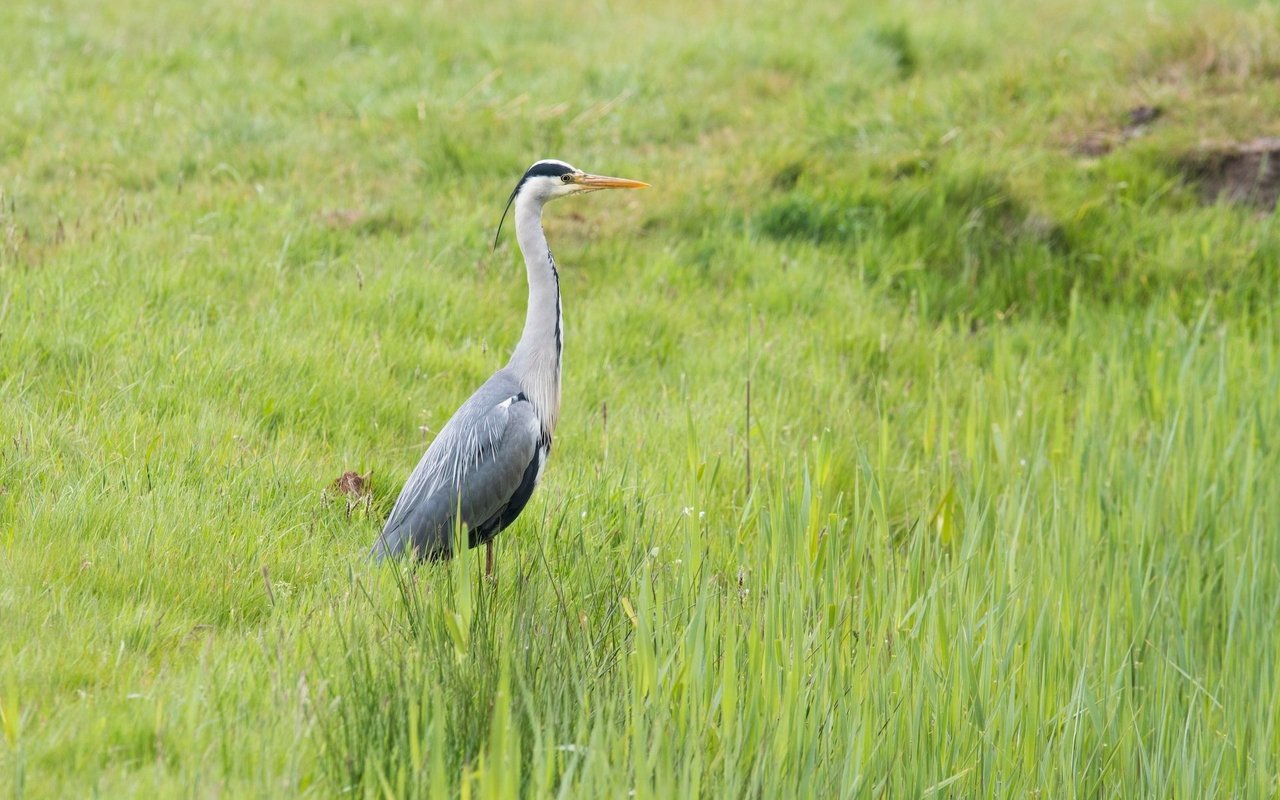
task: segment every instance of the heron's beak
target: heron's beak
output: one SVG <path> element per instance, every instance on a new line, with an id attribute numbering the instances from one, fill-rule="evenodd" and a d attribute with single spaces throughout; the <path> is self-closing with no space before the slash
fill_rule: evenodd
<path id="1" fill-rule="evenodd" d="M 620 189 L 638 189 L 649 188 L 649 184 L 640 181 L 622 178 L 583 174 L 576 177 L 573 182 L 586 188 L 597 189 L 615 188 Z"/>

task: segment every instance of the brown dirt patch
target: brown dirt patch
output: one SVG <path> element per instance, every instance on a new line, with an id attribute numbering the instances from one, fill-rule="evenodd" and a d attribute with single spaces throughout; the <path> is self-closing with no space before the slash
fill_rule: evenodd
<path id="1" fill-rule="evenodd" d="M 1071 142 L 1071 149 L 1077 156 L 1096 158 L 1103 156 L 1132 139 L 1138 138 L 1146 134 L 1150 126 L 1164 114 L 1163 109 L 1157 106 L 1141 105 L 1128 110 L 1125 115 L 1126 122 L 1122 127 L 1090 131 L 1078 137 Z"/>
<path id="2" fill-rule="evenodd" d="M 347 471 L 331 483 L 330 490 L 336 494 L 341 494 L 357 500 L 363 499 L 370 492 L 369 481 L 370 476 L 363 476 L 353 471 Z"/>
<path id="3" fill-rule="evenodd" d="M 345 502 L 345 512 L 348 518 L 354 509 L 362 508 L 367 515 L 372 509 L 373 495 L 371 484 L 372 472 L 363 476 L 353 471 L 346 471 L 329 485 L 328 490 L 331 494 L 342 497 Z"/>
<path id="4" fill-rule="evenodd" d="M 1205 146 L 1183 158 L 1181 165 L 1186 177 L 1197 186 L 1201 201 L 1206 204 L 1224 202 L 1245 205 L 1266 211 L 1274 210 L 1280 197 L 1280 137 L 1265 137 L 1242 143 Z"/>

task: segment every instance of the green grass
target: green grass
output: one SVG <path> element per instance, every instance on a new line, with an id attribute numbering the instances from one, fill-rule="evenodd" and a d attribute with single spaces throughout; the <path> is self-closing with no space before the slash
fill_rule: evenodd
<path id="1" fill-rule="evenodd" d="M 1280 795 L 1280 253 L 1276 211 L 1203 204 L 1180 166 L 1200 143 L 1280 134 L 1280 11 L 1271 4 L 1113 3 L 701 4 L 596 4 L 571 16 L 544 4 L 53 2 L 0 4 L 0 788 L 6 796 L 917 797 L 1266 797 Z M 488 251 L 501 204 L 524 166 L 542 156 L 652 182 L 654 190 L 565 201 L 549 208 L 548 233 L 562 266 L 567 332 L 564 412 L 547 477 L 520 521 L 498 539 L 498 583 L 480 582 L 475 556 L 416 570 L 373 569 L 363 558 L 424 443 L 517 340 L 526 290 L 512 236 Z M 1147 133 L 1096 159 L 1076 156 L 1072 144 L 1093 131 L 1118 135 L 1136 105 L 1165 110 Z M 368 513 L 325 491 L 346 469 L 373 473 Z"/>

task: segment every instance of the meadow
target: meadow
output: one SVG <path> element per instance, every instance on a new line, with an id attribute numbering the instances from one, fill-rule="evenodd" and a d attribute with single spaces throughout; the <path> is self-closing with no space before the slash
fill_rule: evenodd
<path id="1" fill-rule="evenodd" d="M 74 797 L 1272 797 L 1280 795 L 1280 256 L 1273 178 L 1223 190 L 1236 144 L 1280 135 L 1280 11 L 1274 3 L 1084 2 L 596 3 L 570 9 L 541 2 L 13 0 L 0 4 L 0 795 L 17 798 Z M 546 477 L 521 519 L 497 539 L 497 581 L 483 581 L 475 551 L 449 564 L 377 569 L 365 557 L 406 476 L 449 413 L 508 356 L 523 323 L 526 284 L 512 234 L 490 249 L 502 205 L 522 170 L 543 156 L 652 183 L 653 189 L 563 200 L 547 209 L 547 233 L 561 267 L 566 333 L 563 414 Z M 347 471 L 368 478 L 364 492 L 334 487 Z"/>

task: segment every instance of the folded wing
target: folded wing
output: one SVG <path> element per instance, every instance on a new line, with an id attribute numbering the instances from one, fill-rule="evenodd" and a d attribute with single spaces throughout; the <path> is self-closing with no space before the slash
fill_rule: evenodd
<path id="1" fill-rule="evenodd" d="M 468 531 L 471 547 L 490 539 L 519 514 L 536 484 L 547 451 L 541 437 L 541 424 L 531 403 L 512 380 L 499 380 L 501 372 L 467 401 L 431 444 L 405 485 L 371 554 L 377 559 L 399 556 L 410 546 L 419 559 L 448 557 L 454 553 L 453 535 L 459 518 Z"/>

